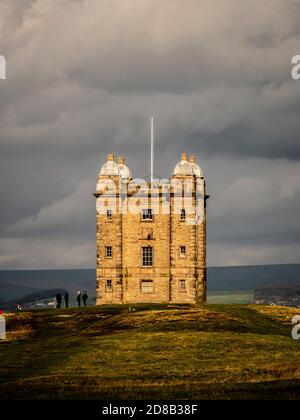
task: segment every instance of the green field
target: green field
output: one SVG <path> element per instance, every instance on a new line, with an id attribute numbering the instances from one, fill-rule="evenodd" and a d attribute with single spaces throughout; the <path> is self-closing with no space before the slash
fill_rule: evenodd
<path id="1" fill-rule="evenodd" d="M 251 289 L 250 291 L 224 291 L 212 292 L 208 292 L 207 300 L 209 304 L 248 304 L 253 303 L 253 299 L 254 293 Z"/>
<path id="2" fill-rule="evenodd" d="M 291 319 L 298 311 L 291 309 L 249 305 L 208 305 L 204 307 L 149 305 L 135 305 L 135 312 L 128 312 L 128 307 L 123 306 L 80 309 L 36 311 L 7 315 L 8 331 L 8 340 L 0 343 L 0 395 L 1 399 L 191 399 L 296 399 L 300 397 L 300 342 L 291 339 Z"/>

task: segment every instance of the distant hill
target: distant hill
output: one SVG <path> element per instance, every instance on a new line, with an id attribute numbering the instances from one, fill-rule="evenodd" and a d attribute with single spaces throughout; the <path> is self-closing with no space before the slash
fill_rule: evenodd
<path id="1" fill-rule="evenodd" d="M 257 304 L 264 304 L 280 306 L 300 307 L 300 283 L 295 285 L 277 285 L 259 288 L 255 289 L 254 294 L 254 302 Z"/>
<path id="2" fill-rule="evenodd" d="M 91 299 L 95 295 L 96 281 L 96 276 L 95 269 L 73 270 L 0 270 L 0 301 L 5 302 L 20 298 L 27 294 L 34 293 L 43 290 L 59 288 L 64 289 L 69 291 L 70 297 L 75 296 L 77 290 L 86 290 Z M 208 292 L 223 291 L 247 291 L 266 286 L 280 284 L 300 284 L 300 264 L 294 264 L 292 265 L 245 266 L 231 267 L 216 267 L 208 268 Z"/>
<path id="3" fill-rule="evenodd" d="M 66 291 L 63 289 L 46 289 L 48 290 L 43 290 L 36 292 L 28 294 L 20 298 L 14 299 L 10 301 L 3 303 L 0 302 L 1 306 L 1 309 L 7 311 L 11 311 L 15 310 L 17 305 L 19 304 L 24 308 L 28 307 L 29 305 L 34 304 L 37 302 L 44 300 L 48 301 L 50 298 L 53 302 L 54 297 L 59 293 L 63 296 L 65 295 Z"/>
<path id="4" fill-rule="evenodd" d="M 86 290 L 89 296 L 95 296 L 96 281 L 95 277 L 96 275 L 94 269 L 85 269 L 81 270 L 75 269 L 77 270 L 0 270 L 0 302 L 6 302 L 23 297 L 24 295 L 50 289 L 61 289 L 68 290 L 70 297 L 75 296 L 78 290 Z"/>
<path id="5" fill-rule="evenodd" d="M 288 265 L 273 265 L 251 266 L 221 267 L 216 267 L 208 268 L 208 291 L 240 291 L 253 290 L 259 287 L 263 287 L 271 285 L 286 284 L 300 284 L 300 264 L 292 264 Z"/>
<path id="6" fill-rule="evenodd" d="M 1 275 L 0 276 L 0 303 L 3 302 L 7 302 L 16 298 L 21 297 L 27 294 L 37 291 L 37 289 L 36 288 L 28 287 L 21 285 L 15 284 L 15 281 L 13 280 L 9 282 L 3 281 L 2 282 Z"/>

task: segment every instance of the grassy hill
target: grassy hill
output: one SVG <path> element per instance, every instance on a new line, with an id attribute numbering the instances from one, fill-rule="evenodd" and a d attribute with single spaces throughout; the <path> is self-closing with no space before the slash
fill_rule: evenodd
<path id="1" fill-rule="evenodd" d="M 34 311 L 7 315 L 8 340 L 0 343 L 0 395 L 2 399 L 55 399 L 202 399 L 241 399 L 264 398 L 291 399 L 300 397 L 300 342 L 291 339 L 291 318 L 296 314 L 294 309 L 247 305 L 208 305 L 204 307 L 150 305 L 134 305 L 135 312 L 129 312 L 127 306 L 103 307 L 92 307 L 87 309 L 51 310 Z"/>

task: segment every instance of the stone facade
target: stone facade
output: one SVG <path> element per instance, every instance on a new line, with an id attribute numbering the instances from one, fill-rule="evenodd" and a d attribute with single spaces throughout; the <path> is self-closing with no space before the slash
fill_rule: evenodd
<path id="1" fill-rule="evenodd" d="M 206 302 L 206 201 L 207 197 L 204 177 L 193 156 L 188 160 L 186 154 L 183 154 L 181 161 L 176 167 L 169 183 L 162 183 L 137 185 L 132 180 L 131 172 L 125 165 L 123 157 L 116 163 L 113 155 L 109 155 L 107 163 L 101 167 L 95 195 L 97 202 L 97 304 L 172 303 L 197 303 L 202 304 Z"/>

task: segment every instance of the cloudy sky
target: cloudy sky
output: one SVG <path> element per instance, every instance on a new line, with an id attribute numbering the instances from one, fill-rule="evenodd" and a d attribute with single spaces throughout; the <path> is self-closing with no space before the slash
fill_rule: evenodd
<path id="1" fill-rule="evenodd" d="M 210 195 L 208 210 L 208 265 L 238 265 L 300 262 L 300 82 L 291 79 L 291 58 L 300 52 L 300 0 L 4 0 L 0 1 L 0 53 L 7 59 L 7 80 L 0 80 L 0 268 L 48 268 L 95 267 L 95 200 L 93 196 L 98 171 L 108 152 L 126 156 L 128 164 L 137 178 L 148 174 L 149 148 L 149 118 L 155 114 L 157 134 L 155 173 L 168 178 L 182 151 L 196 154 L 205 174 Z"/>

